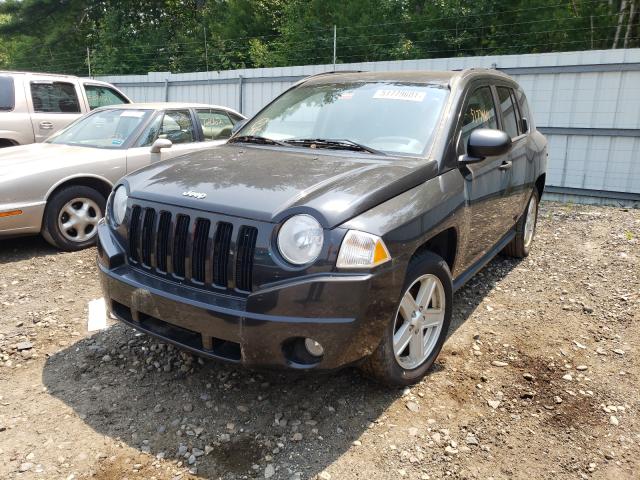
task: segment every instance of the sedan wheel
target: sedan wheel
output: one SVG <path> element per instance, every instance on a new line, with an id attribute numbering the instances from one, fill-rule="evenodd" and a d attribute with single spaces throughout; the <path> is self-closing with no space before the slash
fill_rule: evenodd
<path id="1" fill-rule="evenodd" d="M 72 242 L 85 242 L 91 239 L 96 235 L 98 222 L 103 216 L 101 209 L 96 202 L 88 198 L 76 198 L 66 203 L 59 213 L 58 220 L 58 226 L 63 237 Z"/>
<path id="2" fill-rule="evenodd" d="M 393 340 L 394 357 L 402 368 L 409 370 L 419 367 L 431 354 L 435 347 L 444 323 L 445 315 L 445 299 L 444 288 L 439 278 L 432 274 L 427 274 L 416 279 L 403 295 L 396 318 Z"/>
<path id="3" fill-rule="evenodd" d="M 81 185 L 73 185 L 61 189 L 52 195 L 46 206 L 41 233 L 47 241 L 58 248 L 68 251 L 74 251 L 93 246 L 97 238 L 98 224 L 104 213 L 106 201 L 104 195 L 92 187 Z"/>

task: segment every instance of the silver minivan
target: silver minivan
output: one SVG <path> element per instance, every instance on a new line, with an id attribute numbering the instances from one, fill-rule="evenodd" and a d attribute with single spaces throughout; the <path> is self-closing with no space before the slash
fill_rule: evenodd
<path id="1" fill-rule="evenodd" d="M 65 75 L 4 71 L 0 71 L 0 148 L 41 142 L 54 133 L 65 127 L 85 113 L 99 107 L 116 104 L 131 103 L 130 99 L 122 92 L 113 86 L 105 82 Z"/>

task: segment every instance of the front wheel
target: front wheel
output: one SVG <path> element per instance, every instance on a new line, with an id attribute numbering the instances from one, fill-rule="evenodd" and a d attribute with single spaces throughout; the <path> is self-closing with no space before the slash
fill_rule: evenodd
<path id="1" fill-rule="evenodd" d="M 43 237 L 54 246 L 62 250 L 74 251 L 89 247 L 95 243 L 98 223 L 103 216 L 106 201 L 102 194 L 91 187 L 81 186 L 71 186 L 63 189 L 53 195 L 48 202 L 45 211 L 42 233 Z"/>
<path id="2" fill-rule="evenodd" d="M 412 259 L 409 265 L 402 294 L 393 319 L 391 319 L 378 348 L 365 362 L 363 369 L 381 382 L 393 386 L 406 386 L 420 381 L 435 361 L 445 341 L 451 320 L 452 310 L 452 279 L 448 266 L 442 258 L 431 252 L 425 252 Z"/>

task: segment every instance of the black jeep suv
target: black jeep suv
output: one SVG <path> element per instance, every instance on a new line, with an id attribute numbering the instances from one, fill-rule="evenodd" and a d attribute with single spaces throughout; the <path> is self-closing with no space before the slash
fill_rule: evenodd
<path id="1" fill-rule="evenodd" d="M 227 145 L 153 164 L 122 179 L 108 200 L 107 215 L 99 227 L 98 259 L 104 295 L 110 312 L 128 325 L 208 357 L 251 365 L 316 370 L 359 364 L 385 384 L 404 385 L 419 381 L 433 363 L 445 340 L 452 315 L 452 294 L 501 250 L 516 258 L 528 255 L 535 229 L 539 200 L 545 184 L 546 140 L 535 128 L 523 91 L 510 77 L 492 70 L 472 69 L 458 72 L 332 73 L 311 77 L 294 85 L 237 130 Z"/>

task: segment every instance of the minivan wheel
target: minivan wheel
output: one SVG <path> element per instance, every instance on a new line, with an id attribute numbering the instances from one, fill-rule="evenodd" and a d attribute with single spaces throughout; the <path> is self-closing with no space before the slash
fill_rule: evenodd
<path id="1" fill-rule="evenodd" d="M 534 188 L 527 206 L 526 210 L 516 224 L 516 235 L 513 239 L 504 249 L 504 253 L 508 256 L 516 258 L 523 258 L 528 256 L 533 240 L 537 223 L 539 200 L 538 191 Z"/>
<path id="2" fill-rule="evenodd" d="M 390 321 L 380 344 L 376 350 L 364 363 L 363 370 L 381 382 L 393 386 L 406 386 L 420 381 L 431 367 L 438 355 L 446 338 L 452 316 L 452 279 L 448 266 L 442 258 L 431 252 L 424 252 L 410 261 L 401 297 L 394 316 Z"/>
<path id="3" fill-rule="evenodd" d="M 96 239 L 98 222 L 103 217 L 106 201 L 100 192 L 90 187 L 82 186 L 71 186 L 63 189 L 53 195 L 48 201 L 43 222 L 42 236 L 54 246 L 64 251 L 74 251 L 83 249 L 95 244 Z"/>

